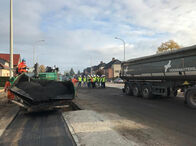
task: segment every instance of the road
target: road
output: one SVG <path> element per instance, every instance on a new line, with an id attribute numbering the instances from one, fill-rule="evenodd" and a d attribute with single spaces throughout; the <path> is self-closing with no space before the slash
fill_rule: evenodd
<path id="1" fill-rule="evenodd" d="M 185 106 L 182 98 L 161 98 L 150 100 L 146 100 L 139 98 L 124 95 L 120 89 L 114 88 L 98 89 L 94 89 L 80 88 L 78 93 L 78 97 L 76 101 L 82 108 L 87 109 L 94 110 L 104 115 L 107 117 L 111 127 L 127 139 L 131 140 L 141 145 L 157 145 L 176 146 L 174 145 L 183 146 L 187 145 L 190 146 L 196 146 L 196 110 L 192 110 Z"/>
<path id="2" fill-rule="evenodd" d="M 70 146 L 75 145 L 66 125 L 63 119 L 60 111 L 51 111 L 49 112 L 34 113 L 26 114 L 20 112 L 7 129 L 3 134 L 1 138 L 0 139 L 0 145 L 4 145 L 7 146 L 11 145 L 28 146 L 35 146 L 33 145 L 40 146 L 52 146 L 56 145 L 63 146 L 63 145 Z"/>

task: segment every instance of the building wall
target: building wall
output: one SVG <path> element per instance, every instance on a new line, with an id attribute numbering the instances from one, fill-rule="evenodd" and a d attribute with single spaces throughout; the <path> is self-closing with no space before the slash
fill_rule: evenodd
<path id="1" fill-rule="evenodd" d="M 119 77 L 119 75 L 121 68 L 121 64 L 113 64 L 112 67 L 113 73 L 113 77 Z"/>
<path id="2" fill-rule="evenodd" d="M 5 77 L 10 76 L 10 71 L 6 69 L 0 69 L 0 75 L 1 77 Z"/>
<path id="3" fill-rule="evenodd" d="M 111 68 L 107 69 L 105 71 L 106 78 L 109 79 L 113 78 L 113 69 Z"/>

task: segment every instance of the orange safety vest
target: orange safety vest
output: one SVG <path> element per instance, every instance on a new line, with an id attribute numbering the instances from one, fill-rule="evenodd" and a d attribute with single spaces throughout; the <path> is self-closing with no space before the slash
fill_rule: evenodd
<path id="1" fill-rule="evenodd" d="M 23 62 L 21 62 L 18 66 L 18 72 L 20 73 L 27 72 L 26 68 L 27 68 L 26 64 Z"/>
<path id="2" fill-rule="evenodd" d="M 7 92 L 7 98 L 11 100 L 15 99 L 14 98 L 14 94 L 9 90 L 9 88 L 11 85 L 12 84 L 8 81 L 6 81 L 4 89 L 4 92 Z"/>
<path id="3" fill-rule="evenodd" d="M 79 81 L 74 78 L 72 80 L 73 85 L 74 83 L 74 85 Z"/>

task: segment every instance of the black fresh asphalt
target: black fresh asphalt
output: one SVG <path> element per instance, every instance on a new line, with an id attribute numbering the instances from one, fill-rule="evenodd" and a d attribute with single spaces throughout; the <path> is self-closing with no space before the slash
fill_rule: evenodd
<path id="1" fill-rule="evenodd" d="M 0 145 L 3 146 L 15 145 L 24 146 L 72 146 L 76 145 L 70 133 L 66 124 L 65 123 L 60 111 L 51 111 L 49 112 L 41 112 L 25 114 L 21 112 L 18 115 L 12 122 L 9 127 L 5 131 L 0 139 Z"/>

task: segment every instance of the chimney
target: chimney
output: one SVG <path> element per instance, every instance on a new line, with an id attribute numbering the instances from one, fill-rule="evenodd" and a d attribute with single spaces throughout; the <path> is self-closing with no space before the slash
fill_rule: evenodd
<path id="1" fill-rule="evenodd" d="M 116 59 L 113 57 L 112 60 L 113 61 Z"/>

